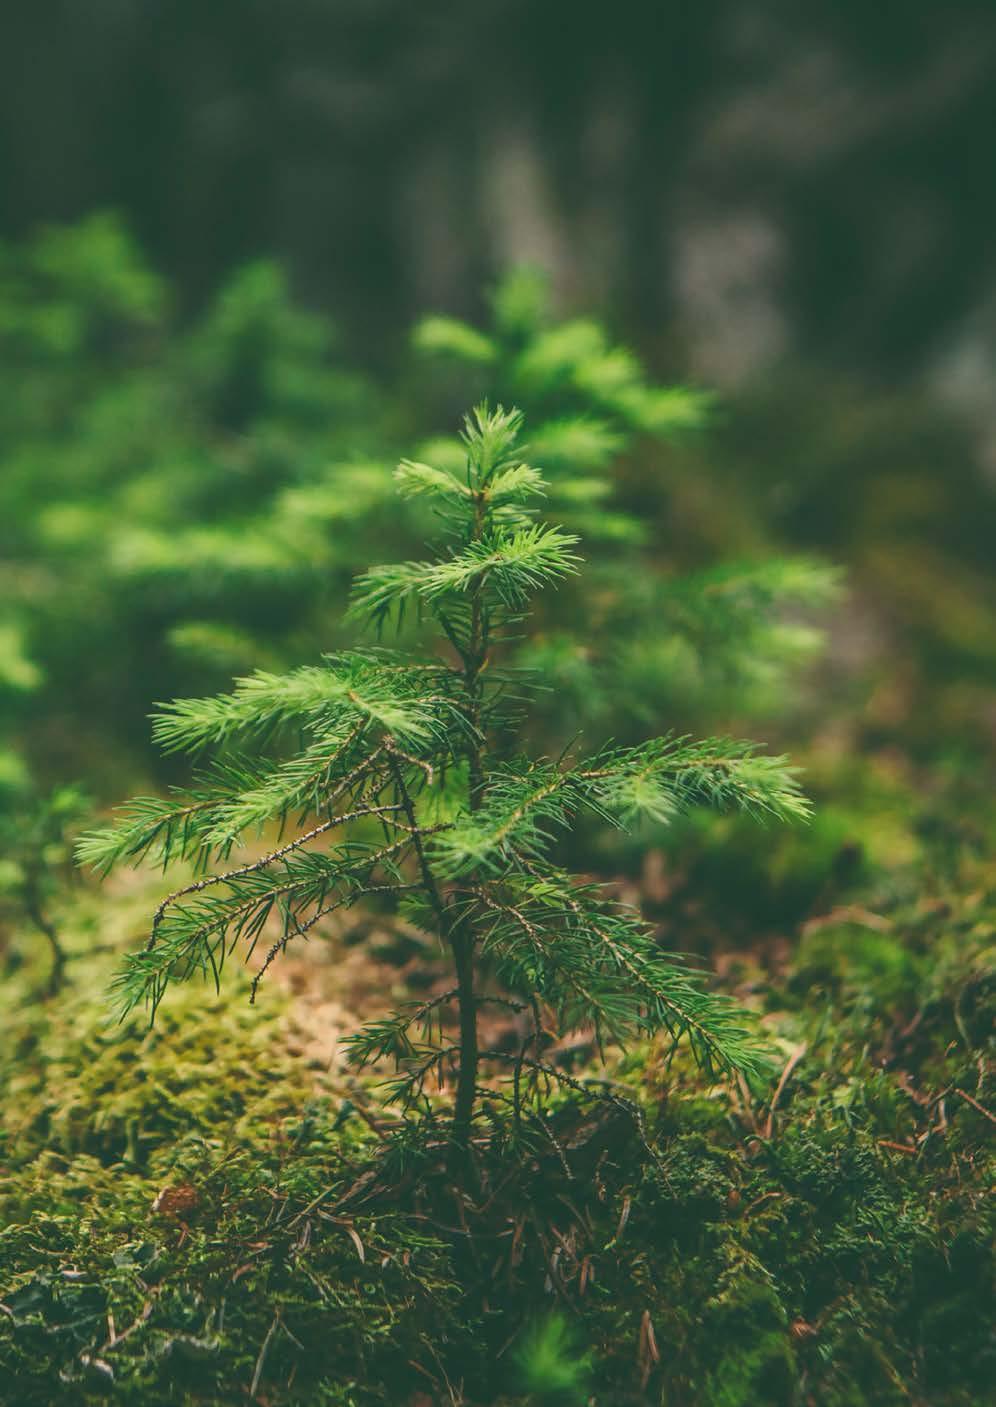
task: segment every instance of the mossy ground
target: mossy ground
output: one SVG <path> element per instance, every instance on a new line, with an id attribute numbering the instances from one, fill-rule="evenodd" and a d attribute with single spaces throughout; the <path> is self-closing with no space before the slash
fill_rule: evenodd
<path id="1" fill-rule="evenodd" d="M 434 961 L 406 934 L 378 943 L 375 966 L 301 961 L 257 1010 L 247 1007 L 245 982 L 175 993 L 152 1032 L 109 1024 L 104 990 L 118 950 L 148 906 L 148 892 L 78 893 L 62 914 L 73 956 L 63 993 L 46 1003 L 28 999 L 44 985 L 44 954 L 25 936 L 14 937 L 2 997 L 0 1200 L 0 1402 L 14 1404 L 265 1404 L 276 1407 L 595 1402 L 725 1407 L 891 1404 L 974 1407 L 988 1401 L 996 1363 L 990 1331 L 993 1112 L 985 1047 L 992 1029 L 996 880 L 985 833 L 950 795 L 901 810 L 893 790 L 867 825 L 896 844 L 840 874 L 841 840 L 858 833 L 845 810 L 827 814 L 807 843 L 809 896 L 786 895 L 780 876 L 804 872 L 775 849 L 741 855 L 762 918 L 742 919 L 733 952 L 716 938 L 725 908 L 666 885 L 650 896 L 669 942 L 689 926 L 719 953 L 721 981 L 756 1008 L 772 1045 L 774 1073 L 765 1089 L 702 1082 L 682 1054 L 670 1064 L 655 1044 L 633 1052 L 610 1073 L 645 1109 L 652 1155 L 619 1111 L 555 1100 L 545 1127 L 523 1142 L 497 1125 L 480 1151 L 477 1187 L 460 1195 L 419 1140 L 387 1154 L 373 1092 L 355 1089 L 331 1056 L 336 1028 L 383 1003 L 383 986 L 431 982 Z M 583 1074 L 586 1051 L 563 1054 Z"/>

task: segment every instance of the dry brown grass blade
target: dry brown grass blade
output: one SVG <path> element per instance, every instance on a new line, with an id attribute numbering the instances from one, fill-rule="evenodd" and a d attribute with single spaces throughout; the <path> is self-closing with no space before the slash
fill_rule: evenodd
<path id="1" fill-rule="evenodd" d="M 261 1381 L 266 1358 L 271 1343 L 280 1321 L 279 1313 L 275 1314 L 262 1344 L 257 1358 L 249 1392 L 250 1399 L 255 1399 Z"/>
<path id="2" fill-rule="evenodd" d="M 996 1124 L 996 1115 L 987 1109 L 973 1097 L 959 1087 L 955 1087 L 954 1092 L 978 1112 L 991 1122 Z"/>
<path id="3" fill-rule="evenodd" d="M 795 1049 L 789 1058 L 782 1072 L 772 1099 L 764 1131 L 764 1139 L 771 1139 L 774 1126 L 774 1115 L 780 1099 L 793 1072 L 804 1057 L 808 1049 L 808 1042 L 802 1042 Z"/>
<path id="4" fill-rule="evenodd" d="M 641 1388 L 645 1389 L 654 1366 L 660 1361 L 660 1355 L 649 1310 L 645 1309 L 642 1315 L 639 1334 L 637 1359 L 641 1372 Z"/>

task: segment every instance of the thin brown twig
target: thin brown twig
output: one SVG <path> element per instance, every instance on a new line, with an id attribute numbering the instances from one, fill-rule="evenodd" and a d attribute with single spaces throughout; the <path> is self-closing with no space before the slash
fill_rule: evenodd
<path id="1" fill-rule="evenodd" d="M 264 1339 L 257 1358 L 249 1392 L 250 1398 L 255 1398 L 261 1379 L 267 1353 L 280 1321 L 279 1310 L 275 1315 Z"/>
<path id="2" fill-rule="evenodd" d="M 154 944 L 158 928 L 168 908 L 180 899 L 194 893 L 198 893 L 211 886 L 224 883 L 258 871 L 280 859 L 327 831 L 368 815 L 379 815 L 403 809 L 395 804 L 362 808 L 332 817 L 305 833 L 255 861 L 225 872 L 204 877 L 175 891 L 163 899 L 156 910 L 152 922 L 152 931 L 148 945 L 150 949 Z"/>
<path id="3" fill-rule="evenodd" d="M 971 1106 L 979 1113 L 991 1122 L 996 1124 L 996 1115 L 987 1109 L 972 1096 L 959 1087 L 954 1087 L 954 1092 Z"/>
<path id="4" fill-rule="evenodd" d="M 774 1115 L 781 1096 L 793 1072 L 805 1055 L 808 1049 L 808 1042 L 801 1042 L 792 1053 L 783 1070 L 772 1099 L 763 1135 L 765 1139 L 771 1139 L 774 1126 Z"/>

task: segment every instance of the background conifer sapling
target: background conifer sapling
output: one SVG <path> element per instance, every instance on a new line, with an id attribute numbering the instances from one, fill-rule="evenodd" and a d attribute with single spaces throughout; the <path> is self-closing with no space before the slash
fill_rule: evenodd
<path id="1" fill-rule="evenodd" d="M 406 1111 L 433 1112 L 432 1089 L 456 1086 L 449 1143 L 458 1161 L 468 1154 L 480 1103 L 511 1106 L 517 1126 L 536 1109 L 551 1081 L 582 1088 L 546 1056 L 557 1035 L 593 1029 L 601 1049 L 644 1032 L 665 1032 L 709 1069 L 754 1071 L 759 1055 L 739 1012 L 661 950 L 640 915 L 556 862 L 561 838 L 583 813 L 617 826 L 647 816 L 659 823 L 700 802 L 791 821 L 809 813 L 791 768 L 742 741 L 665 737 L 636 746 L 530 759 L 516 748 L 531 680 L 508 664 L 508 641 L 525 633 L 533 595 L 572 578 L 581 568 L 575 535 L 536 519 L 545 479 L 521 457 L 519 412 L 481 406 L 465 421 L 463 473 L 405 460 L 396 472 L 402 494 L 427 496 L 438 510 L 445 541 L 431 558 L 371 568 L 356 583 L 350 613 L 382 630 L 412 611 L 437 629 L 438 651 L 418 658 L 380 648 L 338 654 L 280 676 L 257 671 L 225 696 L 173 702 L 158 714 L 153 732 L 164 749 L 215 754 L 184 793 L 132 801 L 113 827 L 84 837 L 80 857 L 104 872 L 120 861 L 192 862 L 198 875 L 162 899 L 144 949 L 130 956 L 118 982 L 123 1006 L 149 1003 L 153 1015 L 170 982 L 201 973 L 217 981 L 234 950 L 261 951 L 252 990 L 287 945 L 317 930 L 326 916 L 360 902 L 397 909 L 438 936 L 452 964 L 453 984 L 431 999 L 364 1026 L 348 1042 L 355 1066 L 394 1062 L 392 1097 Z M 518 1011 L 529 1028 L 517 1050 L 481 1045 L 479 1015 L 489 1003 Z M 232 864 L 235 848 L 278 825 L 280 837 L 263 855 Z"/>
<path id="2" fill-rule="evenodd" d="M 24 796 L 0 809 L 0 920 L 14 929 L 25 924 L 44 937 L 50 951 L 50 966 L 46 992 L 52 997 L 62 986 L 67 959 L 54 910 L 67 872 L 72 870 L 71 832 L 77 829 L 91 807 L 87 797 L 77 786 L 58 787 L 50 793 L 35 793 L 26 785 Z"/>
<path id="3" fill-rule="evenodd" d="M 417 354 L 467 400 L 466 387 L 476 385 L 525 410 L 532 453 L 543 467 L 551 515 L 586 541 L 586 576 L 569 595 L 542 603 L 537 628 L 522 645 L 519 660 L 543 670 L 555 691 L 536 700 L 542 713 L 633 742 L 665 712 L 687 728 L 700 719 L 769 717 L 798 701 L 789 681 L 823 646 L 816 618 L 839 594 L 840 574 L 825 562 L 763 546 L 748 528 L 727 526 L 728 546 L 745 555 L 716 563 L 713 519 L 728 514 L 727 493 L 708 488 L 701 464 L 683 458 L 713 418 L 713 396 L 692 386 L 655 384 L 633 349 L 614 341 L 603 324 L 590 317 L 556 318 L 547 278 L 539 269 L 512 268 L 490 292 L 491 318 L 484 329 L 439 314 L 422 319 L 412 333 Z M 462 473 L 463 449 L 456 437 L 435 436 L 418 457 Z"/>

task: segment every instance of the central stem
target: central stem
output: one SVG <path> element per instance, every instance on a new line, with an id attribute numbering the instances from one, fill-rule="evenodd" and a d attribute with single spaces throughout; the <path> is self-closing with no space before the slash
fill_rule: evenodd
<path id="1" fill-rule="evenodd" d="M 465 1161 L 469 1146 L 471 1123 L 475 1101 L 478 1060 L 477 1021 L 476 999 L 474 989 L 474 946 L 473 935 L 465 931 L 458 931 L 451 937 L 456 968 L 460 1037 L 460 1055 L 457 1090 L 452 1129 L 455 1161 L 459 1165 Z"/>
<path id="2" fill-rule="evenodd" d="M 453 1126 L 454 1164 L 466 1164 L 476 1094 L 478 1059 L 477 1002 L 474 987 L 474 961 L 475 937 L 469 925 L 461 922 L 452 933 L 451 940 L 456 968 L 460 1035 L 460 1056 Z M 470 625 L 466 648 L 461 653 L 467 697 L 467 708 L 470 736 L 468 763 L 469 808 L 473 813 L 482 803 L 483 749 L 480 730 L 482 695 L 480 675 L 486 662 L 488 626 L 483 597 L 483 581 L 479 579 L 472 587 Z M 480 491 L 475 495 L 475 513 L 471 540 L 476 541 L 482 536 L 486 514 L 486 495 Z"/>

